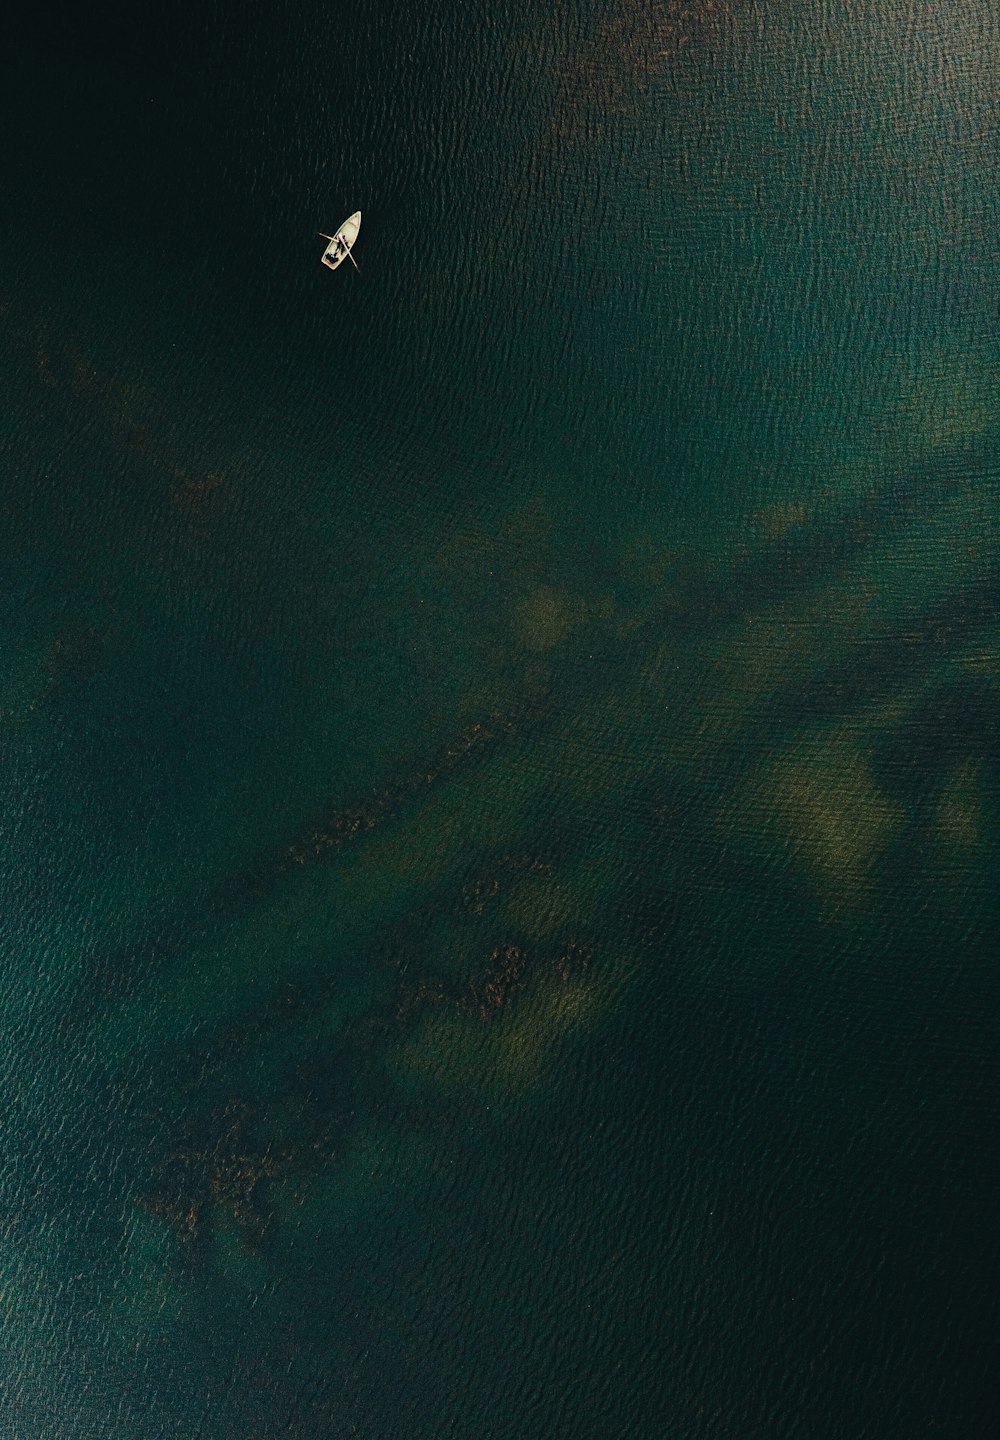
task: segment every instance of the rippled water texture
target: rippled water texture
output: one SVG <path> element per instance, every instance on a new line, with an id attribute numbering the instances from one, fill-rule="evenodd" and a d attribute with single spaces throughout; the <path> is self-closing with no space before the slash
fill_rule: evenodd
<path id="1" fill-rule="evenodd" d="M 849 1440 L 990 1434 L 997 1320 L 998 461 L 1000 457 L 998 286 L 1000 24 L 993 6 L 966 0 L 682 0 L 418 6 L 210 5 L 181 22 L 165 7 L 17 22 L 3 65 L 5 224 L 0 239 L 2 570 L 0 957 L 0 1430 L 20 1440 L 629 1437 Z M 319 236 L 360 206 L 359 272 L 323 270 Z"/>

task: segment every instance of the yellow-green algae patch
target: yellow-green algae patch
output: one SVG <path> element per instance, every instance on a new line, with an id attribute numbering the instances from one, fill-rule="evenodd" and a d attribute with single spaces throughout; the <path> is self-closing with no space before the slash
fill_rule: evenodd
<path id="1" fill-rule="evenodd" d="M 948 852 L 962 852 L 975 848 L 980 844 L 983 833 L 983 777 L 981 764 L 967 758 L 952 769 L 946 778 L 937 807 L 938 837 Z"/>
<path id="2" fill-rule="evenodd" d="M 586 609 L 579 599 L 550 585 L 536 585 L 517 606 L 514 612 L 514 630 L 519 643 L 531 652 L 546 652 L 555 648 L 586 617 Z"/>
<path id="3" fill-rule="evenodd" d="M 723 830 L 728 840 L 766 841 L 779 858 L 789 854 L 804 866 L 824 903 L 856 903 L 868 891 L 874 866 L 899 833 L 905 817 L 901 806 L 880 788 L 873 776 L 867 752 L 848 726 L 796 738 L 789 754 L 750 771 L 742 780 L 731 800 L 722 805 Z"/>
<path id="4" fill-rule="evenodd" d="M 985 633 L 971 641 L 962 652 L 961 659 L 962 668 L 969 674 L 979 677 L 1000 679 L 1000 632 L 994 627 L 990 627 Z"/>
<path id="5" fill-rule="evenodd" d="M 943 346 L 924 357 L 919 369 L 905 379 L 901 387 L 898 410 L 905 447 L 915 453 L 936 448 L 981 434 L 1000 422 L 1000 367 L 990 353 L 980 348 L 963 349 Z"/>
<path id="6" fill-rule="evenodd" d="M 472 1012 L 444 1004 L 428 1006 L 398 1054 L 400 1071 L 444 1091 L 472 1092 L 491 1099 L 515 1099 L 531 1091 L 549 1076 L 564 1042 L 595 1027 L 614 1005 L 632 974 L 633 961 L 623 957 L 583 973 L 561 974 L 556 968 L 533 977 L 527 990 L 518 996 L 516 1005 L 507 1007 L 488 1020 Z"/>
<path id="7" fill-rule="evenodd" d="M 605 833 L 602 828 L 591 833 L 590 842 L 578 858 L 557 868 L 540 864 L 529 867 L 513 879 L 503 896 L 502 911 L 506 924 L 532 942 L 544 942 L 579 930 L 590 924 L 599 908 L 613 899 L 620 885 L 621 871 L 618 856 L 607 851 Z"/>
<path id="8" fill-rule="evenodd" d="M 679 637 L 659 645 L 623 684 L 599 693 L 565 720 L 561 733 L 550 740 L 550 770 L 559 774 L 563 805 L 571 798 L 592 803 L 663 766 L 682 770 L 699 781 L 720 745 L 737 739 L 748 724 L 755 725 L 771 697 L 794 705 L 796 693 L 842 667 L 848 684 L 856 677 L 862 690 L 878 688 L 879 675 L 853 672 L 853 656 L 865 664 L 865 647 L 886 645 L 904 656 L 903 686 L 910 686 L 907 668 L 916 676 L 928 659 L 921 631 L 913 628 L 913 607 L 940 606 L 943 634 L 948 632 L 948 605 L 958 586 L 956 613 L 960 618 L 962 586 L 977 586 L 987 573 L 996 540 L 995 498 L 988 487 L 971 487 L 943 497 L 930 515 L 918 515 L 901 532 L 896 528 L 863 551 L 844 572 L 719 628 L 695 646 Z M 970 655 L 969 665 L 989 669 L 994 649 L 979 644 Z"/>
<path id="9" fill-rule="evenodd" d="M 704 774 L 706 762 L 719 744 L 737 736 L 759 703 L 847 656 L 875 622 L 879 591 L 866 567 L 858 566 L 850 574 L 777 602 L 770 608 L 726 624 L 698 644 L 679 636 L 658 645 L 623 683 L 597 693 L 566 718 L 557 734 L 542 739 L 549 751 L 546 771 L 558 777 L 562 805 L 571 799 L 592 807 L 664 766 L 682 767 L 696 777 Z"/>

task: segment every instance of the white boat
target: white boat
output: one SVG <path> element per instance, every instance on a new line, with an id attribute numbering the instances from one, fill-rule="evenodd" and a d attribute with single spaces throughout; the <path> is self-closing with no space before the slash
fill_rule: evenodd
<path id="1" fill-rule="evenodd" d="M 346 220 L 335 234 L 331 236 L 320 232 L 322 236 L 330 242 L 322 255 L 322 263 L 335 270 L 347 257 L 358 268 L 350 252 L 360 230 L 361 212 L 357 211 Z"/>

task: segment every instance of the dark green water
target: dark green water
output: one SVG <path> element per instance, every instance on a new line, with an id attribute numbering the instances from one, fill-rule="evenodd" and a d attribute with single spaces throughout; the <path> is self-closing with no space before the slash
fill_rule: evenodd
<path id="1" fill-rule="evenodd" d="M 22 1440 L 609 1436 L 828 1440 L 992 1433 L 998 1332 L 997 1166 L 1000 355 L 999 22 L 973 0 L 576 4 L 210 6 L 186 19 L 141 9 L 16 22 L 3 55 L 2 385 L 0 1013 L 0 1433 Z M 322 270 L 318 235 L 361 206 L 360 272 Z"/>

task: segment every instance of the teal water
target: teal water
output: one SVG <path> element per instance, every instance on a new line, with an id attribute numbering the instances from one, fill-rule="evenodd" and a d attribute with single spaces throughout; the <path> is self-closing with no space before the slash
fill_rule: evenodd
<path id="1" fill-rule="evenodd" d="M 0 1415 L 16 1440 L 177 1437 L 844 1437 L 989 1434 L 995 1416 L 997 1107 L 998 607 L 1000 22 L 973 2 L 578 4 L 551 6 L 211 6 L 186 20 L 134 11 L 15 23 L 4 61 L 5 170 L 0 293 L 3 465 L 0 940 Z M 361 206 L 360 272 L 322 270 L 318 235 Z"/>

